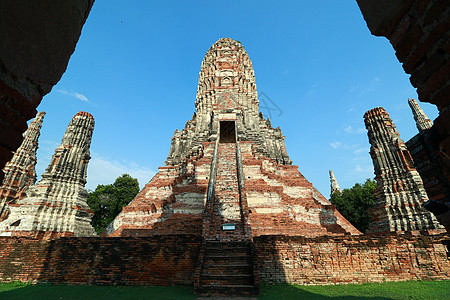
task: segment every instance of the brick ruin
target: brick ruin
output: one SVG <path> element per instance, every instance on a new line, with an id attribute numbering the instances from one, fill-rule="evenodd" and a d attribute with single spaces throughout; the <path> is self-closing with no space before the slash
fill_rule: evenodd
<path id="1" fill-rule="evenodd" d="M 100 238 L 82 238 L 68 237 L 50 240 L 25 237 L 0 237 L 0 281 L 10 280 L 104 284 L 192 284 L 195 267 L 204 250 L 200 251 L 201 236 L 179 234 L 175 236 L 154 235 L 145 239 L 140 237 Z M 446 235 L 390 235 L 384 236 L 339 236 L 307 238 L 276 235 L 253 237 L 252 262 L 256 269 L 255 276 L 266 282 L 287 282 L 305 284 L 314 284 L 421 279 L 449 279 L 450 269 L 445 243 Z M 2 42 L 0 53 L 1 68 L 0 77 L 0 138 L 0 168 L 11 159 L 13 153 L 22 142 L 22 134 L 26 129 L 26 122 L 36 114 L 36 108 L 42 98 L 61 77 L 94 0 L 58 1 L 49 6 L 47 1 L 20 1 L 8 0 L 0 2 L 0 35 Z M 387 37 L 391 42 L 406 72 L 413 75 L 410 82 L 418 89 L 419 99 L 438 105 L 440 115 L 432 128 L 420 133 L 407 143 L 417 168 L 421 172 L 429 197 L 449 200 L 448 185 L 450 177 L 448 161 L 450 151 L 448 95 L 449 87 L 448 66 L 448 7 L 447 1 L 357 0 L 369 28 L 375 35 Z M 438 175 L 430 170 L 430 163 L 441 168 Z M 16 4 L 11 11 L 11 2 Z M 210 173 L 205 171 L 207 180 Z"/>
<path id="2" fill-rule="evenodd" d="M 49 165 L 38 183 L 28 188 L 24 198 L 9 204 L 10 215 L 0 223 L 0 236 L 45 236 L 49 237 L 66 236 L 92 236 L 96 235 L 90 223 L 93 214 L 86 203 L 88 195 L 85 189 L 87 166 L 90 158 L 89 151 L 94 125 L 94 119 L 88 112 L 78 112 L 71 120 L 64 135 L 60 146 L 56 148 Z"/>
<path id="3" fill-rule="evenodd" d="M 195 106 L 196 111 L 183 130 L 176 130 L 172 139 L 170 151 L 166 163 L 129 205 L 124 207 L 122 211 L 108 227 L 105 233 L 111 237 L 137 237 L 173 234 L 190 234 L 204 237 L 200 259 L 201 263 L 194 276 L 196 291 L 201 294 L 223 292 L 233 285 L 236 293 L 255 293 L 257 286 L 251 262 L 251 241 L 253 237 L 270 234 L 283 235 L 301 235 L 311 237 L 330 235 L 360 234 L 303 176 L 292 163 L 286 151 L 283 135 L 280 128 L 273 128 L 270 121 L 259 112 L 259 103 L 252 64 L 241 43 L 229 38 L 223 38 L 216 42 L 207 52 L 201 66 Z M 227 274 L 224 270 L 223 265 L 229 266 Z M 240 256 L 241 261 L 232 261 Z"/>
<path id="4" fill-rule="evenodd" d="M 1 186 L 0 187 L 0 220 L 3 220 L 7 218 L 9 214 L 9 204 L 15 203 L 24 197 L 26 189 L 36 182 L 36 175 L 35 166 L 37 162 L 36 153 L 38 146 L 38 139 L 40 135 L 40 131 L 45 114 L 45 112 L 39 112 L 34 120 L 29 124 L 28 128 L 23 135 L 23 141 L 19 148 L 15 151 L 12 159 L 7 163 L 3 169 L 5 176 Z"/>
<path id="5" fill-rule="evenodd" d="M 375 173 L 378 186 L 374 193 L 375 199 L 375 204 L 369 211 L 372 217 L 372 222 L 367 233 L 398 231 L 428 230 L 443 229 L 433 215 L 421 206 L 428 200 L 420 175 L 416 170 L 410 154 L 404 143 L 401 139 L 395 125 L 384 108 L 379 107 L 368 111 L 364 116 L 365 125 L 368 131 L 369 142 L 371 146 L 370 154 L 373 160 Z"/>
<path id="6" fill-rule="evenodd" d="M 260 113 L 254 73 L 251 61 L 240 43 L 228 38 L 222 38 L 208 50 L 202 63 L 195 106 L 197 111 L 182 131 L 176 130 L 172 140 L 170 151 L 164 167 L 159 168 L 159 172 L 109 226 L 106 233 L 110 236 L 142 236 L 179 233 L 202 235 L 206 240 L 219 240 L 240 241 L 264 234 L 303 235 L 308 236 L 354 234 L 360 233 L 337 212 L 335 208 L 303 176 L 292 163 L 285 149 L 284 138 L 280 128 L 273 128 L 269 121 Z M 234 230 L 223 230 L 223 224 L 234 224 Z"/>
<path id="7" fill-rule="evenodd" d="M 388 218 L 395 216 L 396 220 L 380 222 L 408 225 L 382 230 L 385 234 L 361 235 L 303 176 L 293 164 L 286 151 L 282 132 L 260 113 L 252 64 L 241 43 L 225 37 L 215 43 L 206 54 L 201 67 L 195 113 L 182 130 L 175 130 L 166 164 L 108 227 L 102 237 L 89 237 L 95 234 L 89 223 L 91 213 L 86 205 L 87 194 L 84 188 L 90 143 L 94 122 L 91 115 L 81 112 L 74 117 L 41 180 L 29 189 L 25 198 L 12 205 L 9 217 L 0 224 L 0 281 L 19 280 L 23 281 L 83 284 L 158 285 L 186 284 L 193 285 L 196 293 L 202 295 L 248 295 L 257 293 L 260 281 L 271 283 L 324 284 L 376 282 L 405 280 L 446 279 L 450 278 L 450 262 L 445 244 L 449 236 L 443 233 L 417 230 L 430 228 L 411 225 L 425 215 L 420 215 L 414 201 L 396 194 L 402 187 L 397 181 L 385 183 L 392 197 L 386 200 L 398 206 L 378 210 Z M 384 114 L 380 124 L 376 119 L 370 126 L 378 126 L 371 134 L 382 140 L 383 147 L 391 137 L 393 149 L 403 149 L 394 126 Z M 400 157 L 394 158 L 398 181 L 406 176 L 408 185 L 415 186 L 417 176 L 405 175 Z M 433 218 L 426 215 L 424 223 L 435 225 Z M 404 209 L 408 214 L 391 213 Z M 399 204 L 398 199 L 407 201 Z"/>

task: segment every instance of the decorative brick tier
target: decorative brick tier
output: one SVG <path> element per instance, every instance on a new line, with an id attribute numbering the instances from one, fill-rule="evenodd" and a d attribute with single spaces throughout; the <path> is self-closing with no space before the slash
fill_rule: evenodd
<path id="1" fill-rule="evenodd" d="M 416 280 L 450 280 L 450 261 L 448 257 L 448 251 L 449 236 L 444 234 L 438 235 L 426 235 L 417 231 L 416 235 L 407 234 L 401 235 L 392 234 L 386 235 L 307 238 L 288 236 L 261 236 L 253 238 L 257 256 L 256 261 L 259 272 L 259 279 L 263 282 L 270 283 L 281 282 L 306 285 L 317 284 L 336 284 Z"/>
<path id="2" fill-rule="evenodd" d="M 298 170 L 298 166 L 278 164 L 266 157 L 257 154 L 255 144 L 251 142 L 240 142 L 242 155 L 244 179 L 251 226 L 251 236 L 268 235 L 278 235 L 314 237 L 324 235 L 343 235 L 348 234 L 357 235 L 361 233 L 347 221 L 325 197 L 318 192 L 315 188 Z"/>

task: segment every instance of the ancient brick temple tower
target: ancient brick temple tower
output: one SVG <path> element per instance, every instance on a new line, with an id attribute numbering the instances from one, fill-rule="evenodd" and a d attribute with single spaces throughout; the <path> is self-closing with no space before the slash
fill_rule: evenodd
<path id="1" fill-rule="evenodd" d="M 366 126 L 371 147 L 370 153 L 374 164 L 376 179 L 378 186 L 375 192 L 375 204 L 369 212 L 372 216 L 372 223 L 367 233 L 437 229 L 442 228 L 434 216 L 422 207 L 423 203 L 428 200 L 420 175 L 416 170 L 410 154 L 388 114 L 383 108 L 379 107 L 366 112 L 364 116 Z"/>
<path id="2" fill-rule="evenodd" d="M 219 39 L 208 51 L 202 63 L 195 105 L 196 111 L 182 131 L 175 131 L 166 163 L 129 205 L 120 213 L 107 229 L 107 234 L 111 236 L 144 236 L 148 235 L 186 233 L 201 235 L 208 240 L 224 240 L 239 241 L 263 234 L 301 235 L 308 237 L 324 235 L 360 234 L 357 230 L 337 212 L 335 208 L 308 182 L 291 162 L 285 148 L 284 138 L 280 128 L 273 128 L 260 112 L 253 68 L 249 57 L 240 42 L 227 38 Z"/>
<path id="3" fill-rule="evenodd" d="M 86 203 L 88 195 L 84 187 L 86 183 L 86 170 L 90 158 L 89 149 L 94 127 L 94 118 L 87 112 L 78 112 L 71 120 L 64 135 L 60 146 L 56 149 L 51 161 L 39 182 L 28 189 L 24 198 L 9 206 L 10 212 L 9 217 L 0 223 L 0 232 L 2 236 L 44 236 L 48 237 L 65 236 L 91 236 L 96 235 L 94 230 L 90 224 L 92 213 Z"/>
<path id="4" fill-rule="evenodd" d="M 9 214 L 9 208 L 8 204 L 17 202 L 17 200 L 23 198 L 26 189 L 36 181 L 36 175 L 35 166 L 37 161 L 36 157 L 36 153 L 38 146 L 38 139 L 40 135 L 40 131 L 45 114 L 45 112 L 39 112 L 34 119 L 29 125 L 28 128 L 23 135 L 23 141 L 20 147 L 15 151 L 12 159 L 5 166 L 3 170 L 5 175 L 1 186 L 0 187 L 0 220 L 4 220 Z"/>
<path id="5" fill-rule="evenodd" d="M 106 232 L 110 236 L 148 236 L 158 234 L 188 234 L 201 235 L 205 242 L 200 257 L 201 264 L 194 278 L 196 291 L 201 294 L 229 292 L 239 294 L 256 292 L 250 253 L 250 242 L 254 236 L 275 234 L 310 237 L 329 235 L 360 234 L 357 230 L 307 181 L 292 163 L 285 149 L 284 137 L 280 129 L 272 127 L 259 111 L 259 104 L 252 64 L 240 42 L 227 38 L 218 40 L 208 51 L 202 63 L 195 105 L 196 111 L 182 131 L 176 129 L 165 165 L 108 227 Z"/>

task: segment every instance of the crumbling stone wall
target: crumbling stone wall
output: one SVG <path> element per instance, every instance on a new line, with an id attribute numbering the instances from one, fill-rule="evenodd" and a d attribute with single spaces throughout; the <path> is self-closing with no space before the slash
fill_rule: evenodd
<path id="1" fill-rule="evenodd" d="M 450 261 L 447 256 L 448 250 L 444 244 L 449 235 L 430 236 L 426 235 L 391 235 L 330 237 L 309 238 L 281 236 L 277 235 L 255 237 L 254 242 L 256 253 L 256 262 L 261 282 L 269 283 L 318 284 L 356 283 L 413 280 L 448 280 L 450 276 Z"/>
<path id="2" fill-rule="evenodd" d="M 27 128 L 27 121 L 37 114 L 36 108 L 42 99 L 60 79 L 66 68 L 69 59 L 74 50 L 84 24 L 92 7 L 94 0 L 62 0 L 58 1 L 46 0 L 37 1 L 31 0 L 1 0 L 0 5 L 0 144 L 0 170 L 11 158 L 13 152 L 22 144 L 22 134 Z M 0 172 L 0 183 L 3 179 L 3 172 Z"/>

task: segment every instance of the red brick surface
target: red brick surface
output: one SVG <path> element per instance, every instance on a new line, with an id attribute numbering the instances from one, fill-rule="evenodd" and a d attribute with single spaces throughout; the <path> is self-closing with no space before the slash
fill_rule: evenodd
<path id="1" fill-rule="evenodd" d="M 417 280 L 450 280 L 450 262 L 447 255 L 449 249 L 442 243 L 449 242 L 449 235 L 392 235 L 329 237 L 310 238 L 279 236 L 262 236 L 253 238 L 257 256 L 256 261 L 259 272 L 259 277 L 262 282 L 283 282 L 299 284 L 333 284 Z"/>
<path id="2" fill-rule="evenodd" d="M 151 238 L 81 238 L 69 237 L 50 240 L 19 237 L 0 238 L 0 281 L 21 280 L 19 281 L 109 285 L 162 285 L 183 284 L 188 285 L 192 283 L 192 275 L 197 262 L 201 242 L 201 238 L 190 235 L 173 235 L 171 236 L 155 236 Z"/>
<path id="3" fill-rule="evenodd" d="M 21 280 L 21 281 L 81 284 L 114 285 L 170 285 L 175 284 L 192 285 L 195 267 L 197 266 L 202 238 L 192 235 L 170 235 L 136 238 L 129 237 L 113 238 L 82 238 L 68 237 L 50 240 L 19 237 L 0 237 L 0 281 Z M 280 235 L 255 237 L 253 243 L 253 261 L 261 282 L 284 282 L 302 284 L 329 284 L 416 280 L 439 280 L 450 279 L 450 262 L 447 256 L 448 250 L 444 244 L 449 242 L 449 235 L 427 235 L 423 233 L 415 235 L 410 233 L 401 235 L 393 234 L 387 235 L 324 237 L 310 238 Z"/>

